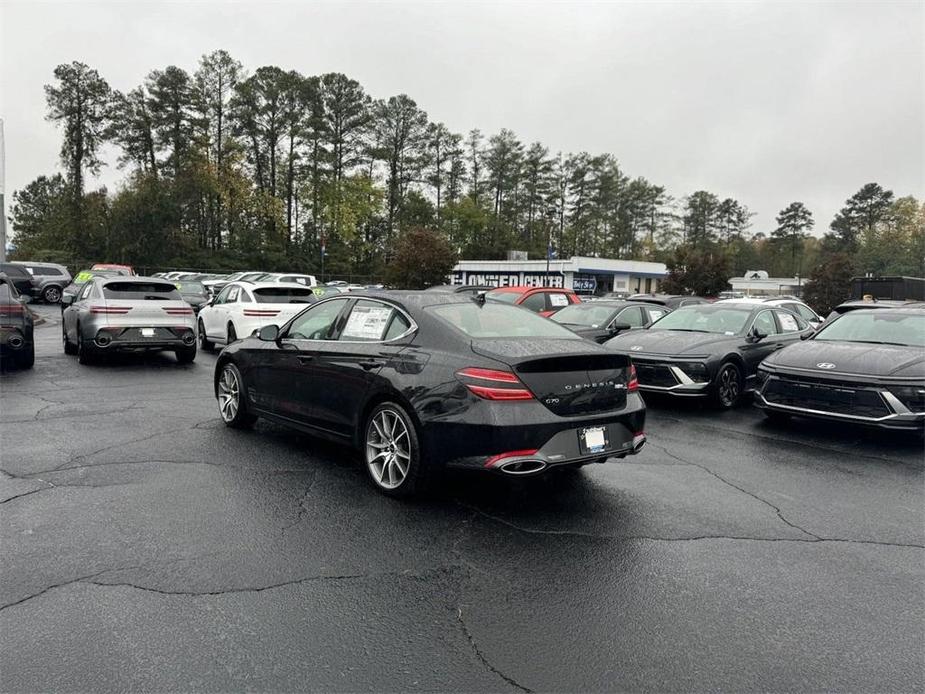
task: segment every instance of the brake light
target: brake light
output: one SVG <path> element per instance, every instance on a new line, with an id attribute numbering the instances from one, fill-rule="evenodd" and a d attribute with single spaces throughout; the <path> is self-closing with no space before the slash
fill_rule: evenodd
<path id="1" fill-rule="evenodd" d="M 635 392 L 639 390 L 639 383 L 635 367 L 634 365 L 630 365 L 629 367 L 627 389 L 628 392 Z"/>
<path id="2" fill-rule="evenodd" d="M 509 458 L 524 457 L 532 456 L 536 454 L 538 449 L 525 449 L 521 450 L 511 451 L 491 456 L 485 462 L 484 467 L 489 468 L 495 466 L 498 462 Z"/>
<path id="3" fill-rule="evenodd" d="M 167 314 L 172 316 L 187 315 L 193 315 L 193 309 L 190 307 L 178 307 L 174 308 L 162 308 Z"/>
<path id="4" fill-rule="evenodd" d="M 90 306 L 90 314 L 119 315 L 123 315 L 128 313 L 131 309 L 131 307 L 120 307 L 98 306 Z"/>
<path id="5" fill-rule="evenodd" d="M 243 309 L 243 315 L 249 317 L 273 317 L 279 314 L 281 312 L 278 310 L 262 309 Z"/>
<path id="6" fill-rule="evenodd" d="M 534 396 L 518 378 L 513 372 L 473 367 L 469 367 L 456 372 L 456 376 L 472 393 L 481 398 L 489 400 L 502 401 L 531 400 Z"/>
<path id="7" fill-rule="evenodd" d="M 8 304 L 0 305 L 0 316 L 4 316 L 21 315 L 25 313 L 25 309 L 22 305 L 14 303 L 15 304 Z"/>

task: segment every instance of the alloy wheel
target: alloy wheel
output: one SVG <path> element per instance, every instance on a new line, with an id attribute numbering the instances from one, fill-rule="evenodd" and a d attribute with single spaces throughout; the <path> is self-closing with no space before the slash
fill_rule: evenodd
<path id="1" fill-rule="evenodd" d="M 376 414 L 368 425 L 366 441 L 366 461 L 375 482 L 385 489 L 396 489 L 406 480 L 411 464 L 411 443 L 408 429 L 402 417 L 397 411 L 390 409 L 383 409 Z"/>
<path id="2" fill-rule="evenodd" d="M 47 287 L 44 292 L 44 298 L 47 303 L 59 303 L 61 296 L 61 291 L 56 287 Z"/>
<path id="3" fill-rule="evenodd" d="M 237 376 L 231 368 L 226 366 L 222 373 L 219 385 L 219 392 L 218 396 L 221 415 L 224 421 L 231 422 L 237 414 L 240 404 L 240 387 Z"/>
<path id="4" fill-rule="evenodd" d="M 730 364 L 723 367 L 718 378 L 718 391 L 720 399 L 723 405 L 730 406 L 736 402 L 739 396 L 740 388 L 738 372 L 734 366 Z"/>

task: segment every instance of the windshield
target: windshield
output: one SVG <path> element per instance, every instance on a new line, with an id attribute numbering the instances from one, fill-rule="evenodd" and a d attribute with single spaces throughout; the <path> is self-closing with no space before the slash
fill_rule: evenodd
<path id="1" fill-rule="evenodd" d="M 574 304 L 561 309 L 550 318 L 557 323 L 580 325 L 595 328 L 604 326 L 608 323 L 615 312 L 616 308 L 606 305 L 582 304 Z"/>
<path id="2" fill-rule="evenodd" d="M 738 334 L 744 331 L 748 319 L 752 311 L 752 307 L 736 307 L 729 305 L 708 305 L 704 304 L 681 308 L 661 318 L 651 326 L 649 330 L 671 330 L 732 335 Z"/>
<path id="3" fill-rule="evenodd" d="M 495 301 L 512 304 L 522 295 L 518 292 L 493 290 L 486 293 L 486 298 Z"/>
<path id="4" fill-rule="evenodd" d="M 207 293 L 204 285 L 198 281 L 177 281 L 175 284 L 182 294 L 201 294 L 203 295 Z"/>
<path id="5" fill-rule="evenodd" d="M 487 303 L 481 306 L 473 302 L 433 306 L 429 310 L 441 320 L 472 338 L 516 338 L 523 337 L 580 339 L 572 332 L 547 319 L 513 306 Z"/>
<path id="6" fill-rule="evenodd" d="M 315 296 L 311 289 L 307 288 L 271 287 L 273 288 L 260 288 L 253 291 L 255 299 L 258 303 L 311 303 L 315 301 Z"/>
<path id="7" fill-rule="evenodd" d="M 106 299 L 167 301 L 182 300 L 175 285 L 161 282 L 109 282 L 103 286 L 103 295 Z"/>
<path id="8" fill-rule="evenodd" d="M 911 311 L 907 313 L 878 310 L 861 312 L 855 311 L 847 313 L 823 327 L 813 339 L 817 341 L 850 342 L 925 347 L 925 316 Z"/>

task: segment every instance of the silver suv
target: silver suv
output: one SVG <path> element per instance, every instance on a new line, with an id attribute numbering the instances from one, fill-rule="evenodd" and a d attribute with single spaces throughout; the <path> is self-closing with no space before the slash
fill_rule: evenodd
<path id="1" fill-rule="evenodd" d="M 13 261 L 13 264 L 23 266 L 32 275 L 35 282 L 35 296 L 45 302 L 51 304 L 59 303 L 61 298 L 63 289 L 71 283 L 72 279 L 71 275 L 65 266 L 52 263 L 21 261 Z"/>

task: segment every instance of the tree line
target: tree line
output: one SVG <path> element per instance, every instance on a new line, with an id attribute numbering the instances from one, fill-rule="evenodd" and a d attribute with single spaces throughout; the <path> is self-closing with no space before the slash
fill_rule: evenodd
<path id="1" fill-rule="evenodd" d="M 327 275 L 382 276 L 394 259 L 399 237 L 420 228 L 439 235 L 460 258 L 501 258 L 508 249 L 526 250 L 532 257 L 584 255 L 666 261 L 672 269 L 672 282 L 704 292 L 707 284 L 752 269 L 766 269 L 773 275 L 807 275 L 834 255 L 845 256 L 852 271 L 921 273 L 923 206 L 912 197 L 899 197 L 871 182 L 850 198 L 822 239 L 812 236 L 813 214 L 797 200 L 780 212 L 775 229 L 753 234 L 750 210 L 741 202 L 702 190 L 674 199 L 664 187 L 625 172 L 613 154 L 552 152 L 543 142 L 524 143 L 508 128 L 489 136 L 476 129 L 460 134 L 435 121 L 407 94 L 375 99 L 355 80 L 338 72 L 311 76 L 269 65 L 249 72 L 225 50 L 204 55 L 193 73 L 176 66 L 153 70 L 141 84 L 124 93 L 113 89 L 97 71 L 80 62 L 59 65 L 46 89 L 47 117 L 61 129 L 61 172 L 38 177 L 13 195 L 12 224 L 18 256 L 75 263 L 103 259 L 148 267 L 251 268 L 320 271 L 323 254 Z M 87 175 L 99 173 L 105 152 L 114 147 L 126 175 L 116 190 L 87 190 Z"/>

